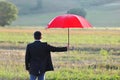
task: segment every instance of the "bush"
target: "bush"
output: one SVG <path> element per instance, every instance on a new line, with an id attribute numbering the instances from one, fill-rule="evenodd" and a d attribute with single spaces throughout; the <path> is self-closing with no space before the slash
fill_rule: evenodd
<path id="1" fill-rule="evenodd" d="M 82 8 L 74 8 L 67 11 L 68 14 L 74 14 L 79 15 L 85 18 L 87 14 L 85 10 Z"/>

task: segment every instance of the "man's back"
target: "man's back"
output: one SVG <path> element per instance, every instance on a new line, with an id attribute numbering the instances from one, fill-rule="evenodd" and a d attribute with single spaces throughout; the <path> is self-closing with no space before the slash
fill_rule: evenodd
<path id="1" fill-rule="evenodd" d="M 51 46 L 46 43 L 40 42 L 41 41 L 36 41 L 32 43 L 27 45 L 26 54 L 26 69 L 30 71 L 31 74 L 38 75 L 41 73 L 43 73 L 47 71 L 53 70 L 53 64 L 52 63 L 50 51 L 56 52 L 54 51 L 58 52 L 65 51 L 67 51 L 67 48 L 65 47 L 55 47 Z"/>
<path id="2" fill-rule="evenodd" d="M 31 57 L 32 58 L 37 59 L 35 58 L 39 59 L 43 59 L 45 56 L 46 58 L 46 56 L 49 52 L 47 47 L 47 43 L 43 43 L 39 41 L 36 41 L 28 45 L 29 50 Z"/>

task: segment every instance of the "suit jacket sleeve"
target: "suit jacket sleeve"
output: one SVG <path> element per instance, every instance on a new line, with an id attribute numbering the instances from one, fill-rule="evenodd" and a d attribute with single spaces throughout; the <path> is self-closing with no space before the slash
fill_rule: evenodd
<path id="1" fill-rule="evenodd" d="M 49 51 L 56 52 L 62 52 L 67 51 L 67 47 L 55 47 L 48 44 L 47 43 Z"/>
<path id="2" fill-rule="evenodd" d="M 29 70 L 30 64 L 30 56 L 29 45 L 27 45 L 26 49 L 25 60 L 25 64 L 26 70 Z"/>

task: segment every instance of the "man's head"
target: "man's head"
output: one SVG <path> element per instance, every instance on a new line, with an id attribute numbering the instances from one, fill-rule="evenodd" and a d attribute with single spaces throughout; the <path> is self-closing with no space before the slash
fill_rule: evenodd
<path id="1" fill-rule="evenodd" d="M 35 31 L 34 34 L 34 39 L 36 40 L 40 40 L 41 38 L 41 32 L 39 31 Z"/>

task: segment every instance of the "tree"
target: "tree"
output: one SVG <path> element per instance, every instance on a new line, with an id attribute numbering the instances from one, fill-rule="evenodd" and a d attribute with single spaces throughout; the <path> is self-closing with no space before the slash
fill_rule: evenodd
<path id="1" fill-rule="evenodd" d="M 18 10 L 16 6 L 13 4 L 9 2 L 5 1 L 0 1 L 0 26 L 10 25 L 12 22 L 12 21 L 16 20 L 18 14 Z"/>
<path id="2" fill-rule="evenodd" d="M 87 13 L 86 12 L 83 8 L 74 8 L 67 11 L 68 14 L 74 14 L 79 15 L 85 18 Z"/>

